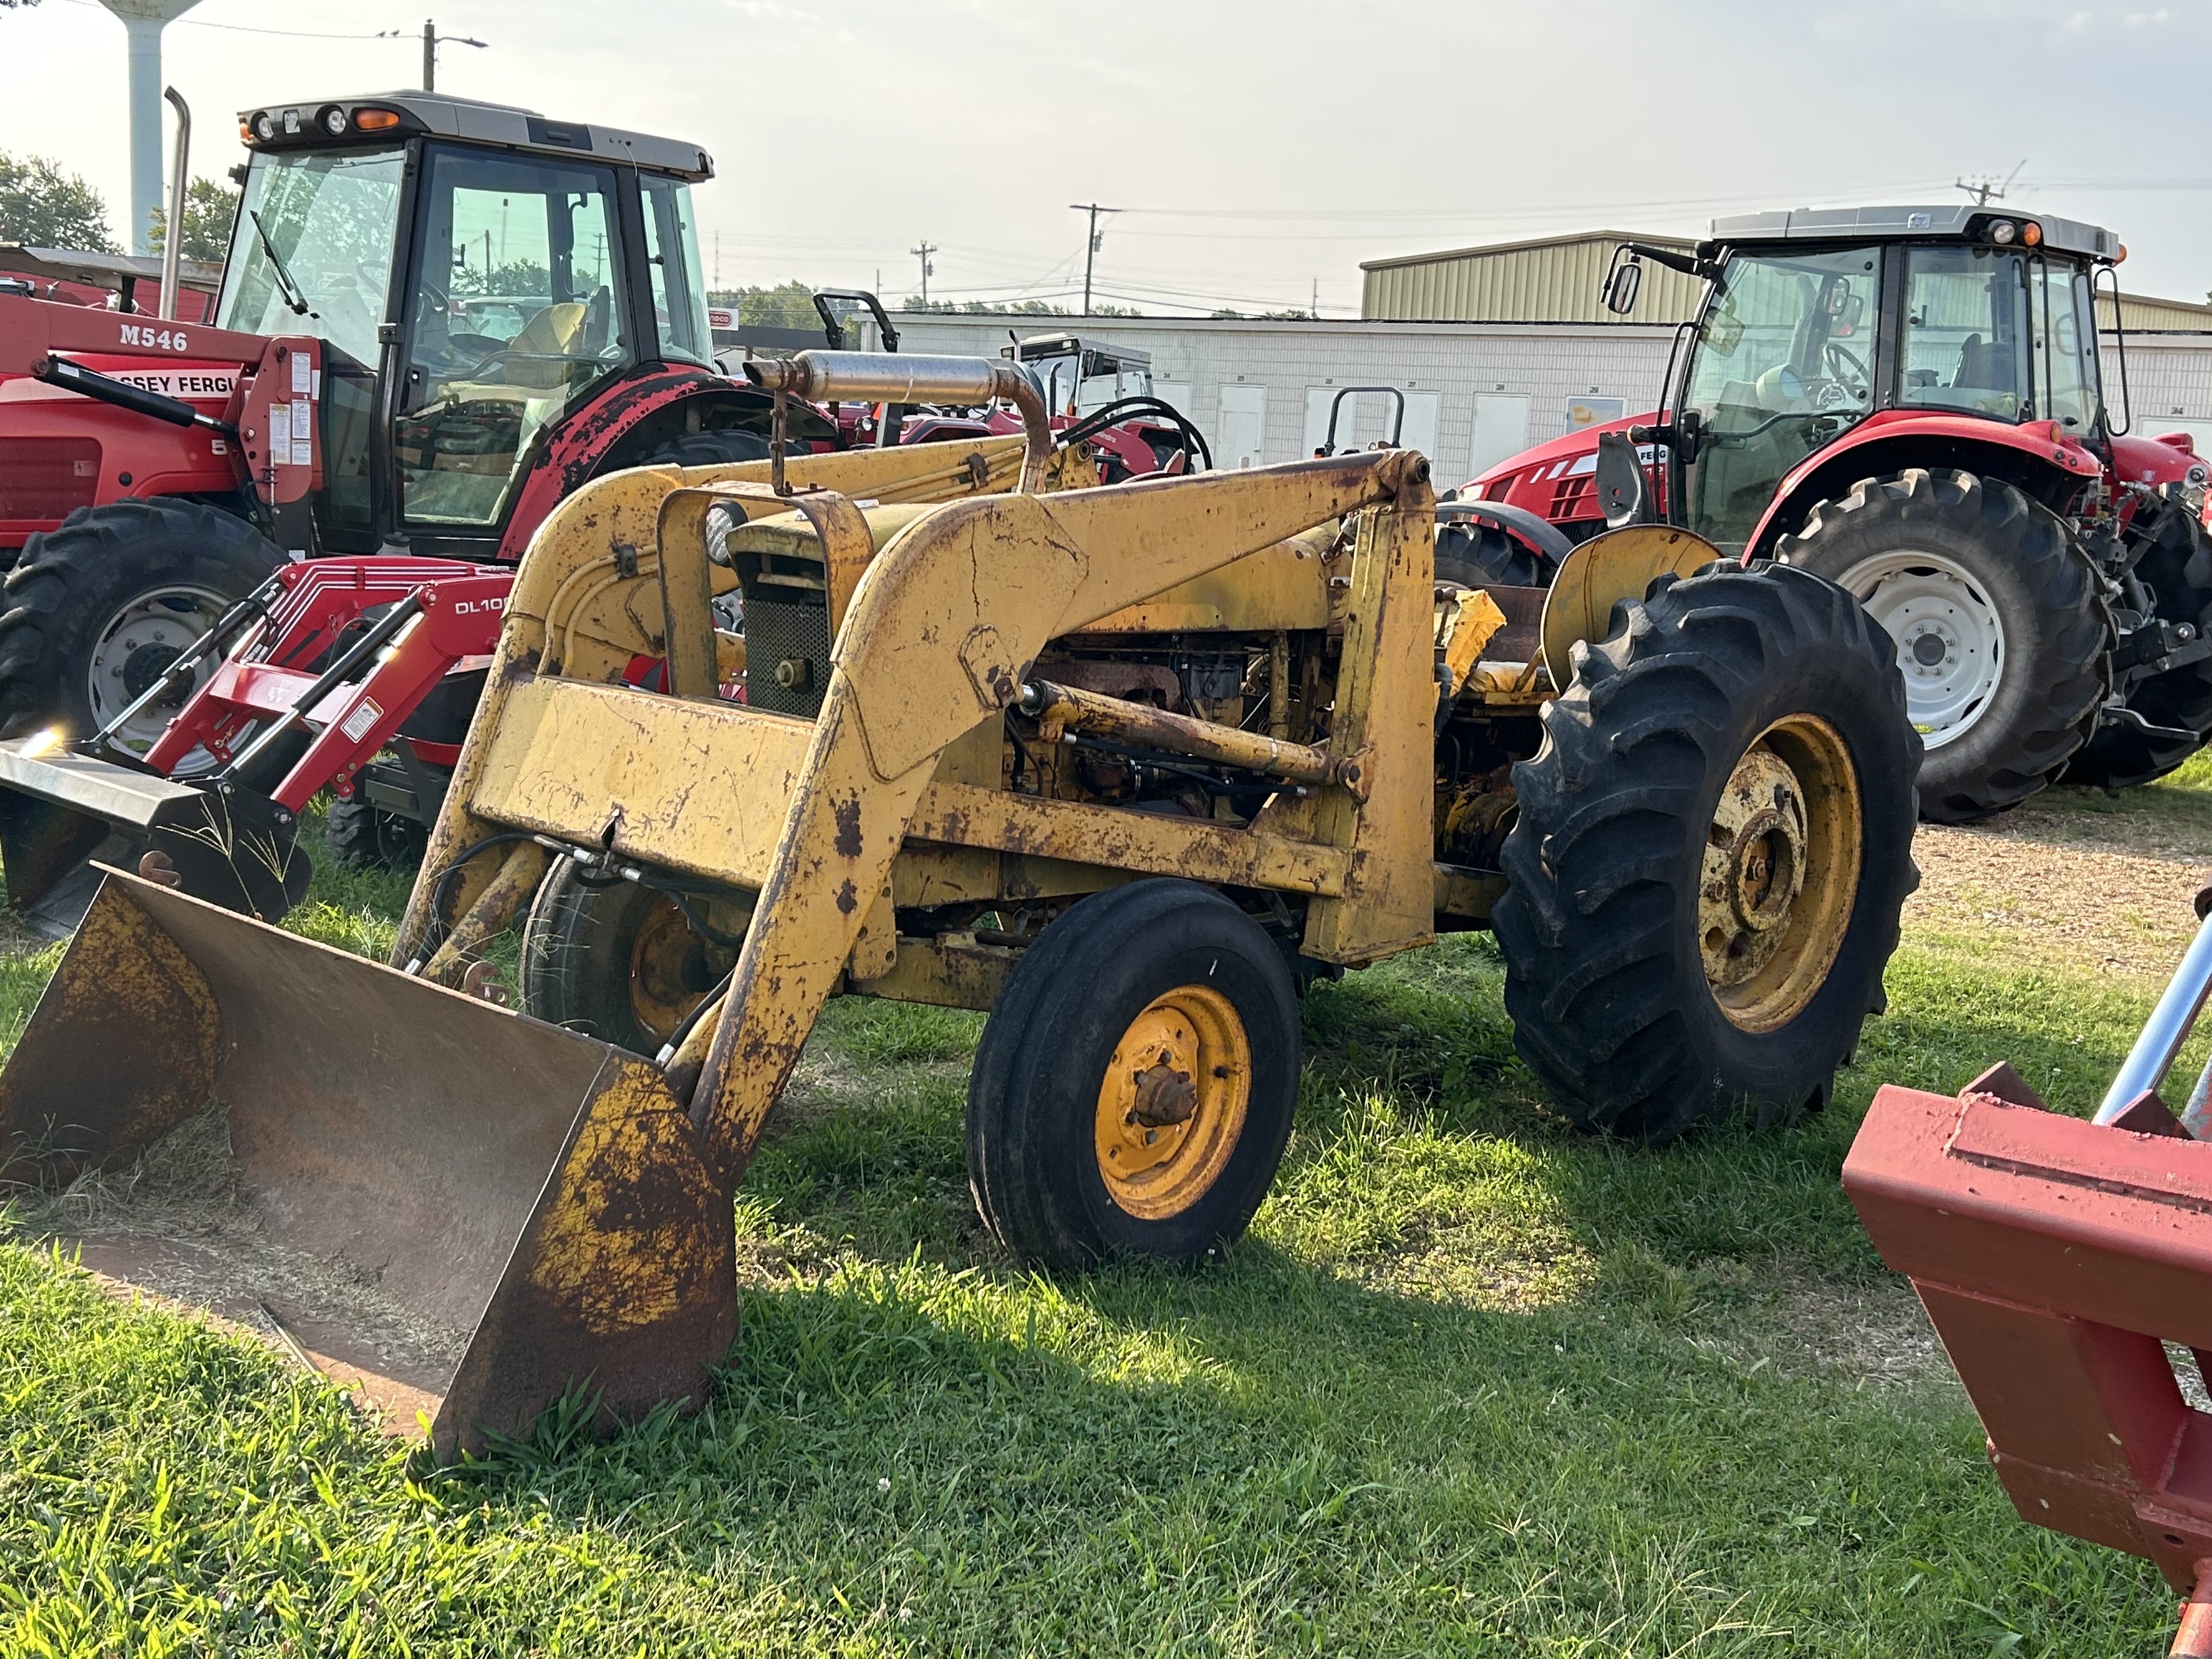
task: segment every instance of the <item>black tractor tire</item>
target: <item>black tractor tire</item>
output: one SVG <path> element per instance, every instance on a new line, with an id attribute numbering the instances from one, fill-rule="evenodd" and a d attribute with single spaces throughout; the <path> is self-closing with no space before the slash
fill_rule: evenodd
<path id="1" fill-rule="evenodd" d="M 750 429 L 732 428 L 681 434 L 661 444 L 648 456 L 646 464 L 698 467 L 769 459 L 771 449 L 769 438 Z M 728 525 L 721 513 L 709 514 L 707 534 L 711 555 L 718 563 L 723 557 Z"/>
<path id="2" fill-rule="evenodd" d="M 249 523 L 216 507 L 175 498 L 155 497 L 76 509 L 56 529 L 31 536 L 4 584 L 4 611 L 0 611 L 0 732 L 15 735 L 58 724 L 71 737 L 87 737 L 125 702 L 211 622 L 206 595 L 228 602 L 251 592 L 284 562 L 284 553 Z M 167 604 L 182 620 L 169 643 L 132 654 L 122 677 L 95 708 L 90 683 L 94 658 L 112 627 L 140 607 Z M 171 706 L 141 717 L 147 732 L 155 732 L 174 710 Z"/>
<path id="3" fill-rule="evenodd" d="M 2126 724 L 2104 724 L 2069 763 L 2061 782 L 2117 790 L 2150 781 L 2175 769 L 2202 747 L 2212 727 L 2212 659 L 2203 659 L 2145 678 L 2128 690 L 2125 705 L 2153 726 L 2194 733 L 2193 739 L 2157 736 Z M 2212 539 L 2196 519 L 2183 511 L 2169 512 L 2136 565 L 2137 575 L 2152 591 L 2159 619 L 2189 624 L 2201 639 L 2212 626 Z"/>
<path id="4" fill-rule="evenodd" d="M 2059 519 L 2009 484 L 1964 471 L 1909 469 L 1893 477 L 1862 481 L 1844 497 L 1816 504 L 1796 532 L 1777 543 L 1777 558 L 1844 585 L 1882 623 L 1902 629 L 1897 644 L 1913 720 L 1929 742 L 1920 779 L 1921 811 L 1929 821 L 1956 823 L 1985 819 L 2047 787 L 2090 738 L 2109 689 L 2112 625 L 2096 571 Z M 1972 685 L 1978 661 L 1995 663 L 1954 736 L 1942 734 L 1939 710 Z M 1979 654 L 1992 620 L 2002 634 L 2002 651 Z"/>
<path id="5" fill-rule="evenodd" d="M 540 885 L 526 920 L 519 957 L 521 1012 L 648 1057 L 659 1054 L 680 1020 L 717 984 L 730 960 L 690 931 L 675 903 L 659 890 L 631 881 L 588 882 L 573 860 L 559 860 Z"/>
<path id="6" fill-rule="evenodd" d="M 1569 687 L 1542 711 L 1539 752 L 1513 769 L 1519 815 L 1501 855 L 1510 886 L 1493 913 L 1516 1050 L 1576 1126 L 1662 1145 L 1702 1120 L 1747 1109 L 1764 1124 L 1820 1109 L 1869 1015 L 1883 1008 L 1882 972 L 1899 940 L 1900 907 L 1918 880 L 1911 856 L 1921 744 L 1905 716 L 1905 692 L 1889 637 L 1841 588 L 1796 568 L 1771 564 L 1753 569 L 1717 565 L 1692 578 L 1658 577 L 1642 603 L 1617 605 L 1607 639 L 1576 647 Z M 1736 902 L 1752 894 L 1772 943 L 1762 945 Z M 1803 878 L 1783 896 L 1772 884 L 1794 869 Z"/>
<path id="7" fill-rule="evenodd" d="M 1139 881 L 1085 898 L 1054 921 L 1018 960 L 988 1019 L 971 1072 L 966 1122 L 967 1166 L 976 1206 L 994 1236 L 1023 1262 L 1073 1273 L 1120 1255 L 1188 1263 L 1240 1237 L 1267 1194 L 1289 1138 L 1299 1079 L 1301 1042 L 1297 993 L 1282 954 L 1259 925 L 1218 892 L 1187 880 L 1164 878 Z M 1137 1103 L 1174 1097 L 1136 1093 L 1146 1079 L 1190 1090 L 1181 1121 L 1152 1128 L 1136 1120 Z M 1120 1049 L 1154 1036 L 1173 1044 L 1140 1073 Z M 1141 1163 L 1109 1177 L 1107 1163 L 1126 1153 Z M 1131 1111 L 1108 1095 L 1127 1075 Z M 1150 1150 L 1167 1136 L 1164 1155 Z"/>
<path id="8" fill-rule="evenodd" d="M 647 459 L 646 464 L 698 467 L 769 459 L 770 442 L 767 436 L 750 429 L 732 428 L 680 434 L 659 445 Z"/>
<path id="9" fill-rule="evenodd" d="M 334 859 L 344 866 L 369 869 L 404 869 L 420 863 L 428 835 L 423 824 L 358 797 L 331 800 L 325 821 L 325 846 Z"/>
<path id="10" fill-rule="evenodd" d="M 1493 525 L 1460 520 L 1442 524 L 1436 536 L 1435 573 L 1437 580 L 1474 588 L 1497 586 L 1547 586 L 1557 571 L 1555 562 Z"/>

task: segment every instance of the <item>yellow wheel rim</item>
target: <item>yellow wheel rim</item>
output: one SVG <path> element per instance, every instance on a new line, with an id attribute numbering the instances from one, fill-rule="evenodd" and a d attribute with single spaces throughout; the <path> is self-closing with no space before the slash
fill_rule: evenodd
<path id="1" fill-rule="evenodd" d="M 1862 860 L 1860 792 L 1848 751 L 1836 729 L 1817 716 L 1800 713 L 1770 726 L 1740 758 L 1717 805 L 1704 849 L 1698 912 L 1698 942 L 1707 982 L 1724 1017 L 1741 1029 L 1755 1033 L 1776 1030 L 1803 1011 L 1826 981 L 1850 920 Z"/>
<path id="2" fill-rule="evenodd" d="M 633 939 L 629 978 L 630 1007 L 638 1027 L 658 1044 L 665 1042 L 684 1018 L 702 1000 L 704 992 L 690 988 L 686 968 L 701 947 L 673 900 L 658 894 L 652 908 L 640 925 Z"/>
<path id="3" fill-rule="evenodd" d="M 1244 1125 L 1251 1089 L 1251 1046 L 1240 1018 L 1227 997 L 1206 985 L 1178 986 L 1152 1000 L 1129 1024 L 1112 1054 L 1098 1091 L 1095 1125 L 1096 1156 L 1108 1194 L 1122 1211 L 1147 1221 L 1169 1218 L 1188 1210 L 1212 1187 L 1232 1155 Z"/>

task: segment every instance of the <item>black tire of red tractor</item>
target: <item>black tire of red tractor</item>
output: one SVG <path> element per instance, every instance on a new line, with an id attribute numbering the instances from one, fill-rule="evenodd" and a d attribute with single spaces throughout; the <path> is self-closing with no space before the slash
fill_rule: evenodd
<path id="1" fill-rule="evenodd" d="M 641 927 L 665 900 L 658 890 L 632 881 L 586 884 L 573 860 L 558 860 L 540 885 L 526 919 L 519 956 L 520 1010 L 536 1018 L 576 1030 L 647 1057 L 656 1054 L 670 1033 L 648 1031 L 640 1023 L 629 993 L 633 954 Z M 706 990 L 714 980 L 702 945 L 698 990 Z"/>
<path id="2" fill-rule="evenodd" d="M 1435 550 L 1436 579 L 1474 588 L 1497 586 L 1547 586 L 1557 569 L 1553 562 L 1493 525 L 1467 522 L 1463 520 L 1443 523 L 1437 532 Z"/>
<path id="3" fill-rule="evenodd" d="M 768 437 L 749 429 L 731 428 L 682 434 L 660 444 L 647 459 L 647 465 L 672 465 L 690 468 L 769 459 L 771 446 Z M 724 556 L 727 525 L 721 514 L 709 514 L 708 533 L 710 556 L 719 562 Z"/>
<path id="4" fill-rule="evenodd" d="M 2094 568 L 2057 517 L 2009 484 L 1963 471 L 1909 469 L 1893 477 L 1861 481 L 1844 498 L 1817 503 L 1796 534 L 1780 538 L 1777 557 L 1838 581 L 1869 558 L 1905 549 L 1942 555 L 1968 573 L 1985 592 L 2006 634 L 2008 665 L 1984 713 L 1959 737 L 1927 751 L 1920 778 L 1921 814 L 1931 822 L 1958 823 L 1985 819 L 2047 787 L 2091 736 L 2110 688 L 2111 618 Z"/>
<path id="5" fill-rule="evenodd" d="M 1882 973 L 1898 942 L 1901 904 L 1919 880 L 1911 856 L 1920 742 L 1905 717 L 1904 690 L 1890 638 L 1840 588 L 1797 568 L 1716 567 L 1687 580 L 1659 577 L 1642 603 L 1617 605 L 1607 640 L 1576 647 L 1570 686 L 1542 711 L 1543 738 L 1536 756 L 1513 769 L 1520 815 L 1501 854 L 1510 886 L 1493 913 L 1516 1050 L 1576 1126 L 1659 1145 L 1701 1121 L 1746 1109 L 1765 1123 L 1823 1105 L 1837 1069 L 1852 1055 L 1864 1018 L 1883 1008 Z M 1717 799 L 1741 757 L 1776 720 L 1794 714 L 1818 714 L 1840 739 L 1858 785 L 1859 875 L 1832 963 L 1790 1018 L 1765 1032 L 1746 1031 L 1723 1015 L 1707 980 L 1698 940 L 1701 864 Z"/>
<path id="6" fill-rule="evenodd" d="M 367 869 L 409 869 L 420 862 L 427 838 L 426 828 L 422 823 L 357 797 L 331 799 L 326 816 L 325 839 L 328 852 L 342 866 Z"/>
<path id="7" fill-rule="evenodd" d="M 76 509 L 55 530 L 32 535 L 4 583 L 4 611 L 0 611 L 0 732 L 13 736 L 57 721 L 76 737 L 96 729 L 87 679 L 94 650 L 107 624 L 139 597 L 161 588 L 201 587 L 235 599 L 252 592 L 283 562 L 284 554 L 249 523 L 217 507 L 174 498 L 155 497 Z"/>
<path id="8" fill-rule="evenodd" d="M 1087 897 L 1052 922 L 1020 958 L 993 1009 L 972 1066 L 966 1119 L 967 1168 L 976 1206 L 993 1234 L 1024 1263 L 1077 1273 L 1115 1256 L 1142 1256 L 1187 1264 L 1239 1238 L 1266 1195 L 1287 1144 L 1296 1103 L 1302 1049 L 1297 995 L 1281 952 L 1257 924 L 1218 892 L 1188 880 L 1161 878 L 1139 881 Z M 1233 1006 L 1249 1044 L 1252 1073 L 1243 1128 L 1217 1178 L 1182 1212 L 1162 1218 L 1140 1218 L 1115 1204 L 1100 1173 L 1093 1130 L 1100 1086 L 1114 1049 L 1135 1017 L 1164 992 L 1193 982 L 1217 990 Z"/>
<path id="9" fill-rule="evenodd" d="M 647 464 L 699 467 L 768 459 L 771 449 L 768 437 L 750 429 L 732 428 L 681 434 L 661 443 L 647 457 Z"/>
<path id="10" fill-rule="evenodd" d="M 2194 740 L 2158 738 L 2127 725 L 2106 724 L 2071 758 L 2060 781 L 2066 784 L 2120 789 L 2149 781 L 2172 771 L 2202 747 L 2212 726 L 2212 659 L 2203 659 L 2138 681 L 2126 698 L 2127 706 L 2154 726 L 2195 733 Z M 2189 514 L 2170 512 L 2136 567 L 2138 574 L 2154 593 L 2159 618 L 2191 625 L 2201 639 L 2212 626 L 2212 538 Z"/>

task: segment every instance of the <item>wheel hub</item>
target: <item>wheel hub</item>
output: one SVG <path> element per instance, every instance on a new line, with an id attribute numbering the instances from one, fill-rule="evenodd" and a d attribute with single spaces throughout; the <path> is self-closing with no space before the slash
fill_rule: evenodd
<path id="1" fill-rule="evenodd" d="M 1248 1108 L 1252 1071 L 1249 1042 L 1233 1003 L 1210 986 L 1186 984 L 1156 998 L 1132 1020 L 1110 1058 L 1099 1089 L 1095 1117 L 1095 1149 L 1101 1177 L 1114 1203 L 1128 1213 L 1150 1220 L 1170 1217 L 1189 1207 L 1213 1184 L 1234 1151 Z"/>
<path id="2" fill-rule="evenodd" d="M 629 981 L 631 1010 L 640 1029 L 658 1042 L 665 1042 L 717 981 L 702 940 L 691 932 L 678 906 L 664 896 L 640 924 L 632 943 Z"/>
<path id="3" fill-rule="evenodd" d="M 149 690 L 187 648 L 217 622 L 229 604 L 222 594 L 199 586 L 178 586 L 143 593 L 130 600 L 111 618 L 95 639 L 87 665 L 87 698 L 95 722 L 105 726 Z M 160 738 L 177 709 L 216 670 L 215 661 L 200 664 L 191 681 L 139 712 L 116 733 L 117 742 L 131 752 L 143 755 Z M 204 750 L 196 749 L 175 766 L 173 776 L 196 776 L 215 764 Z"/>
<path id="4" fill-rule="evenodd" d="M 1905 685 L 1908 716 L 1931 750 L 1965 734 L 1990 708 L 2005 669 L 2006 641 L 2002 624 L 1987 593 L 1967 569 L 1944 556 L 1902 550 L 1863 562 L 1844 574 L 1841 582 L 1894 640 Z"/>
<path id="5" fill-rule="evenodd" d="M 1806 811 L 1796 775 L 1775 753 L 1759 745 L 1742 757 L 1723 792 L 1708 836 L 1700 891 L 1699 935 L 1708 981 L 1717 988 L 1740 985 L 1765 966 L 1781 941 L 1781 933 L 1804 883 Z"/>
<path id="6" fill-rule="evenodd" d="M 134 700 L 151 688 L 183 653 L 165 643 L 148 643 L 131 648 L 120 668 L 125 701 Z M 160 701 L 162 706 L 173 708 L 181 704 L 184 695 L 181 690 Z"/>
<path id="7" fill-rule="evenodd" d="M 1775 723 L 1745 750 L 1719 794 L 1703 849 L 1695 925 L 1705 978 L 1723 1015 L 1743 1030 L 1772 1030 L 1797 1016 L 1824 984 L 1854 914 L 1862 856 L 1862 831 L 1856 771 L 1840 735 L 1818 715 L 1796 714 Z"/>

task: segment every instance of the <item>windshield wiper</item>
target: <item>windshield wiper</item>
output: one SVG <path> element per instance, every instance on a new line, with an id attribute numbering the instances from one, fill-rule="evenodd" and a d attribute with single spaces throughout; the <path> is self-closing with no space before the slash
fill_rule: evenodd
<path id="1" fill-rule="evenodd" d="M 276 251 L 258 210 L 250 209 L 248 216 L 253 225 L 261 245 L 271 264 L 286 303 L 295 314 L 305 315 L 309 314 L 309 306 L 303 291 Z"/>

